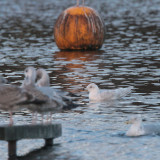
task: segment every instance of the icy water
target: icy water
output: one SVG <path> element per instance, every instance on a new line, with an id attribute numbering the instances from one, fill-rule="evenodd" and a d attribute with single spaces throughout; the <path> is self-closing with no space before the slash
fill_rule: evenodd
<path id="1" fill-rule="evenodd" d="M 160 77 L 160 6 L 160 0 L 117 0 L 86 0 L 86 5 L 92 7 L 98 11 L 105 21 L 106 29 L 106 40 L 101 50 L 97 51 L 75 52 L 63 52 L 58 49 L 54 41 L 53 34 L 53 26 L 57 17 L 62 11 L 70 6 L 75 5 L 76 1 L 58 0 L 0 0 L 0 74 L 7 78 L 10 82 L 20 85 L 23 79 L 23 71 L 27 66 L 42 67 L 47 70 L 51 78 L 51 83 L 53 87 L 74 93 L 80 96 L 78 102 L 80 106 L 73 110 L 67 112 L 55 114 L 53 122 L 62 124 L 63 128 L 63 136 L 55 140 L 55 146 L 35 152 L 19 159 L 34 160 L 44 160 L 48 159 L 53 160 L 115 160 L 113 159 L 124 160 L 160 160 L 159 146 L 160 148 L 160 135 L 151 135 L 134 138 L 124 136 L 129 126 L 124 123 L 131 115 L 140 114 L 146 119 L 145 124 L 152 124 L 160 122 L 160 85 L 159 81 Z M 100 88 L 107 89 L 112 89 L 120 87 L 135 86 L 132 94 L 120 100 L 103 104 L 99 103 L 95 104 L 89 103 L 88 94 L 84 89 L 91 82 L 96 83 Z M 26 155 L 30 151 L 40 147 L 44 144 L 43 140 L 23 140 L 18 142 L 18 156 Z M 16 124 L 25 124 L 31 122 L 31 114 L 27 111 L 14 113 L 14 119 Z M 0 160 L 7 160 L 7 143 L 0 140 Z M 0 124 L 8 124 L 7 113 L 3 112 L 0 115 Z"/>

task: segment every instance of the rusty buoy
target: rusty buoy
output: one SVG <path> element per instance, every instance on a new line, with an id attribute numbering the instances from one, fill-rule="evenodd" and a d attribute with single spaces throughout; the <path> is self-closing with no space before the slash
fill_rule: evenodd
<path id="1" fill-rule="evenodd" d="M 62 12 L 56 21 L 55 25 L 54 26 L 54 38 L 57 45 L 61 50 L 95 50 L 101 48 L 102 45 L 104 41 L 105 33 L 105 26 L 103 21 L 99 14 L 93 9 L 89 7 L 83 6 L 74 6 L 76 7 L 71 7 Z"/>

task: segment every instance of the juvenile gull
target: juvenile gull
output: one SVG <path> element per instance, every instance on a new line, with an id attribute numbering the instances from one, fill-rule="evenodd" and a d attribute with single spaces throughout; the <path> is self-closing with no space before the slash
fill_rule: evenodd
<path id="1" fill-rule="evenodd" d="M 106 101 L 118 99 L 123 97 L 129 94 L 133 88 L 134 87 L 121 88 L 109 90 L 101 89 L 99 89 L 97 85 L 93 83 L 92 83 L 88 85 L 86 89 L 89 91 L 89 100 L 92 101 Z"/>
<path id="2" fill-rule="evenodd" d="M 8 85 L 2 84 L 2 80 L 0 86 L 0 109 L 3 110 L 8 111 L 10 115 L 10 123 L 8 124 L 13 125 L 13 123 L 12 112 L 17 110 L 21 108 L 22 108 L 22 106 L 29 103 L 33 100 L 33 96 L 24 90 L 24 89 L 14 85 Z"/>
<path id="3" fill-rule="evenodd" d="M 134 116 L 129 120 L 125 123 L 130 124 L 131 124 L 130 128 L 129 129 L 126 133 L 126 136 L 138 136 L 147 135 L 156 134 L 160 134 L 160 125 L 151 124 L 145 125 L 142 124 L 142 120 L 141 115 L 138 115 Z"/>
<path id="4" fill-rule="evenodd" d="M 25 78 L 22 87 L 23 88 L 28 92 L 32 94 L 37 100 L 38 103 L 37 104 L 35 103 L 29 105 L 28 108 L 30 110 L 34 112 L 37 112 L 42 114 L 42 121 L 43 119 L 43 114 L 46 113 L 52 112 L 52 113 L 60 111 L 62 108 L 62 104 L 60 100 L 55 97 L 48 91 L 43 91 L 39 88 L 41 87 L 36 87 L 35 83 L 36 77 L 36 69 L 33 67 L 29 67 L 24 70 Z"/>
<path id="5" fill-rule="evenodd" d="M 59 90 L 54 89 L 50 87 L 50 78 L 48 74 L 45 69 L 41 68 L 40 68 L 38 69 L 37 70 L 37 82 L 36 84 L 38 88 L 39 86 L 39 90 L 40 90 L 44 93 L 49 95 L 47 96 L 55 97 L 59 102 L 60 103 L 63 105 L 63 110 L 67 110 L 77 107 L 78 105 L 72 102 L 70 95 L 70 93 L 68 92 L 63 92 Z"/>

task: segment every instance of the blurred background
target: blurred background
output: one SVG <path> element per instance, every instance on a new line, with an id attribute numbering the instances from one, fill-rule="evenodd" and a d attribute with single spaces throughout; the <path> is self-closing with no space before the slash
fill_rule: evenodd
<path id="1" fill-rule="evenodd" d="M 73 110 L 63 113 L 54 114 L 53 122 L 63 124 L 63 136 L 55 140 L 55 146 L 27 156 L 20 159 L 41 160 L 49 159 L 60 160 L 78 160 L 121 159 L 125 160 L 130 159 L 151 160 L 149 159 L 159 160 L 160 153 L 158 149 L 159 145 L 159 136 L 156 135 L 137 138 L 126 138 L 124 134 L 128 127 L 123 122 L 132 114 L 140 114 L 148 120 L 144 123 L 158 123 L 160 119 L 159 104 L 160 106 L 160 86 L 159 82 L 160 76 L 160 49 L 160 0 L 87 0 L 85 1 L 85 5 L 93 8 L 98 11 L 101 16 L 104 20 L 106 28 L 106 38 L 103 47 L 97 51 L 76 51 L 68 52 L 59 50 L 54 42 L 53 29 L 55 21 L 62 11 L 71 6 L 76 5 L 76 0 L 69 1 L 65 0 L 0 0 L 0 75 L 2 75 L 14 84 L 20 85 L 24 77 L 23 72 L 26 67 L 33 66 L 37 68 L 42 67 L 46 69 L 50 76 L 51 80 L 51 86 L 57 88 L 74 93 L 80 96 L 78 102 L 80 106 Z M 120 87 L 135 86 L 132 94 L 120 100 L 103 104 L 90 104 L 88 98 L 88 93 L 83 89 L 91 82 L 96 83 L 100 88 L 107 89 L 112 89 Z M 35 148 L 43 146 L 43 140 L 23 140 L 18 143 L 18 155 L 24 155 Z M 24 111 L 13 114 L 16 124 L 25 124 L 31 122 L 31 115 L 28 111 Z M 7 143 L 0 141 L 0 160 L 7 160 Z M 0 118 L 0 124 L 8 124 L 8 113 L 1 111 Z"/>

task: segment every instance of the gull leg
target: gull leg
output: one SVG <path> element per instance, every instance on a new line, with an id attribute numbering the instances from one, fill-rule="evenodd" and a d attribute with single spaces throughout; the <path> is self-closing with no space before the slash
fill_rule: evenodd
<path id="1" fill-rule="evenodd" d="M 52 122 L 52 112 L 51 112 L 47 114 L 47 119 L 46 124 L 51 124 Z"/>
<path id="2" fill-rule="evenodd" d="M 34 113 L 33 111 L 32 116 L 32 124 L 35 124 Z"/>
<path id="3" fill-rule="evenodd" d="M 38 118 L 37 117 L 37 111 L 35 114 L 35 120 L 37 123 Z"/>
<path id="4" fill-rule="evenodd" d="M 49 118 L 50 120 L 49 112 L 47 115 L 46 124 L 49 124 Z"/>
<path id="5" fill-rule="evenodd" d="M 37 112 L 34 113 L 33 111 L 32 116 L 32 124 L 36 124 L 37 122 Z"/>
<path id="6" fill-rule="evenodd" d="M 52 123 L 52 113 L 51 111 L 49 117 L 50 115 L 50 123 Z"/>
<path id="7" fill-rule="evenodd" d="M 10 118 L 9 125 L 12 126 L 13 124 L 13 120 L 12 111 L 9 112 Z"/>
<path id="8" fill-rule="evenodd" d="M 42 119 L 42 124 L 44 124 L 44 115 L 43 114 L 41 115 Z"/>

